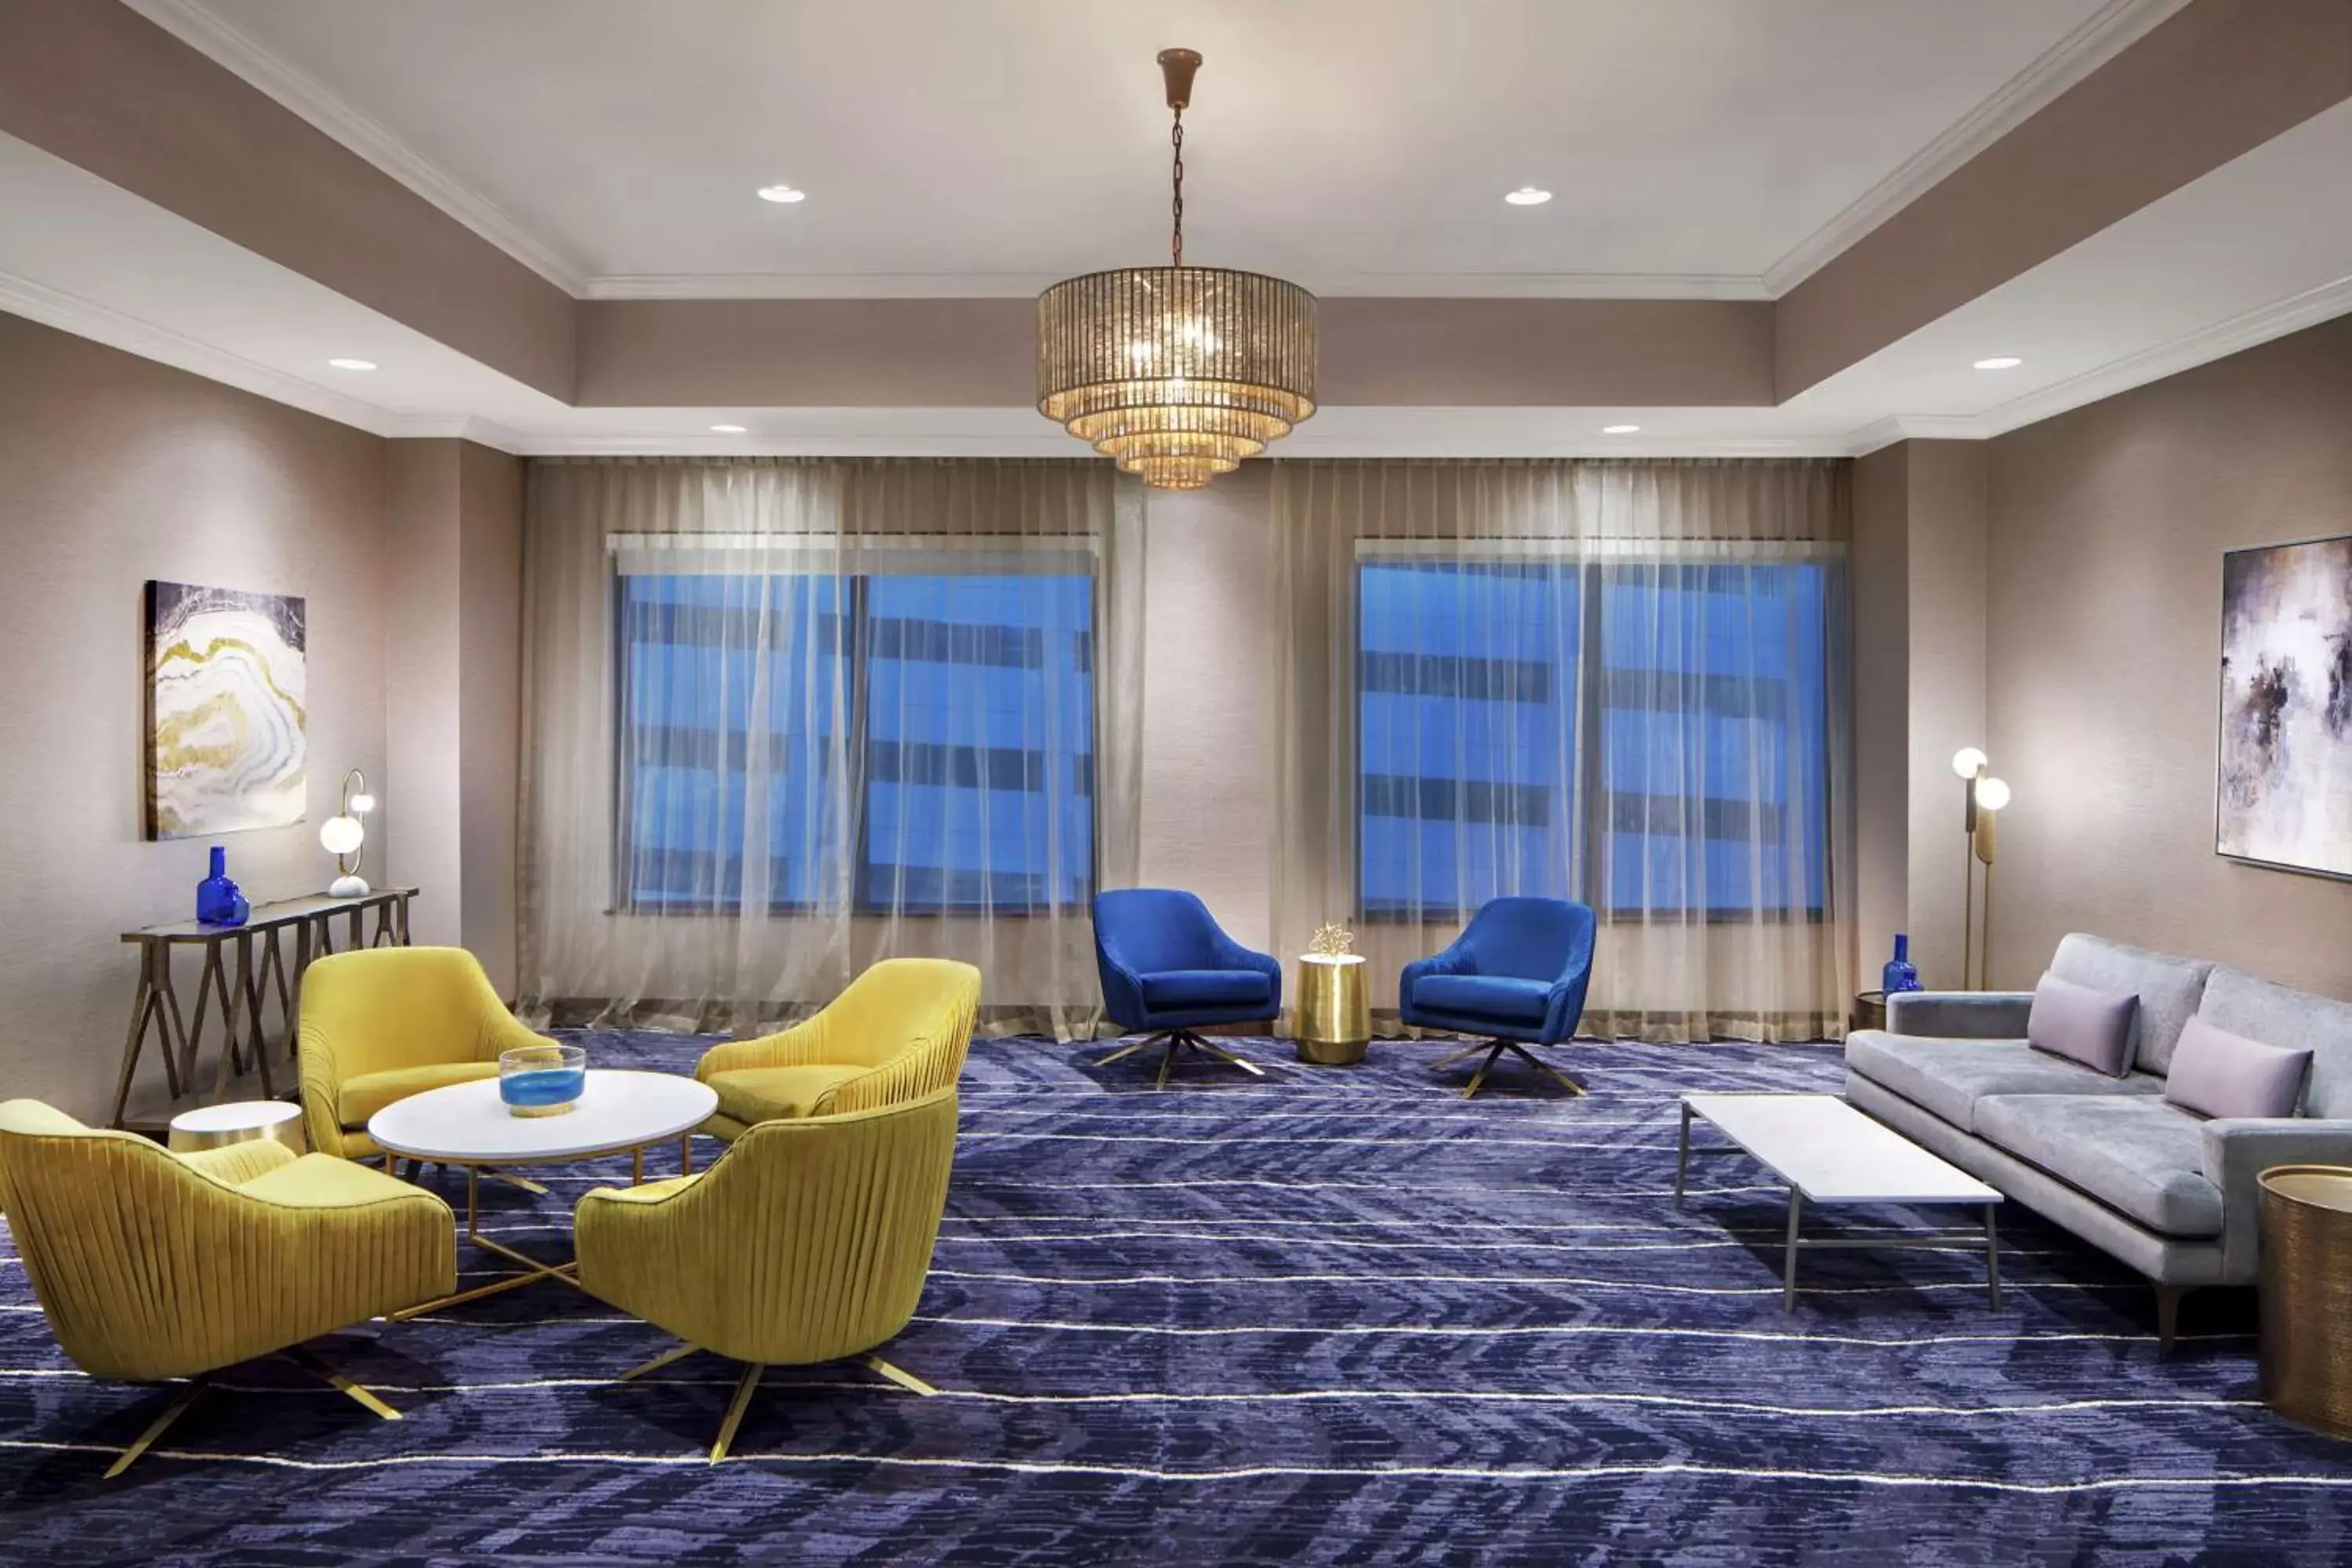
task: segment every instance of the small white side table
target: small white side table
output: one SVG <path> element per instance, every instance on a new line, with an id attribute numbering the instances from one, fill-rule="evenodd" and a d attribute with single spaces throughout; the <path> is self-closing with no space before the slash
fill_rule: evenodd
<path id="1" fill-rule="evenodd" d="M 274 1100 L 225 1103 L 184 1110 L 173 1117 L 168 1126 L 167 1147 L 173 1152 L 194 1152 L 249 1141 L 273 1140 L 285 1144 L 298 1155 L 308 1151 L 299 1106 Z"/>

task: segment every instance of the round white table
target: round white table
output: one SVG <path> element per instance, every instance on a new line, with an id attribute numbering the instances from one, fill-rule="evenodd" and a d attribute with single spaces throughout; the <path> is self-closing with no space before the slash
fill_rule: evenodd
<path id="1" fill-rule="evenodd" d="M 548 1264 L 481 1235 L 478 1227 L 479 1175 L 516 1165 L 576 1160 L 625 1152 L 633 1153 L 633 1183 L 642 1180 L 646 1146 L 677 1140 L 683 1172 L 691 1172 L 691 1135 L 717 1109 L 717 1095 L 708 1085 L 676 1074 L 591 1068 L 576 1109 L 562 1115 L 517 1117 L 506 1110 L 495 1078 L 455 1084 L 400 1100 L 371 1117 L 367 1131 L 391 1162 L 397 1157 L 467 1169 L 466 1238 L 472 1244 L 522 1266 L 528 1272 L 392 1314 L 404 1319 L 551 1279 L 576 1285 L 576 1263 Z"/>

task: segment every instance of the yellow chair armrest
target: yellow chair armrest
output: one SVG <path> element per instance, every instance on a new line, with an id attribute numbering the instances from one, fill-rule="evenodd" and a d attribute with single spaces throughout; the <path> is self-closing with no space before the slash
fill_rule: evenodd
<path id="1" fill-rule="evenodd" d="M 176 1153 L 175 1157 L 184 1164 L 228 1185 L 236 1186 L 255 1177 L 293 1163 L 297 1157 L 291 1149 L 273 1140 L 254 1140 L 211 1149 Z"/>
<path id="2" fill-rule="evenodd" d="M 824 1064 L 828 1059 L 825 1054 L 823 1015 L 775 1034 L 747 1040 L 722 1043 L 707 1050 L 696 1064 L 697 1080 L 707 1082 L 718 1073 L 752 1068 L 767 1068 Z"/>
<path id="3" fill-rule="evenodd" d="M 661 1202 L 677 1195 L 702 1179 L 702 1172 L 689 1175 L 668 1178 L 629 1187 L 597 1187 L 583 1194 L 574 1211 L 593 1200 L 642 1205 Z"/>
<path id="4" fill-rule="evenodd" d="M 944 1074 L 950 1053 L 937 1045 L 925 1044 L 910 1047 L 883 1065 L 844 1081 L 819 1097 L 812 1108 L 812 1115 L 845 1114 L 916 1100 L 934 1090 L 950 1086 Z"/>
<path id="5" fill-rule="evenodd" d="M 530 1028 L 501 1005 L 488 1020 L 483 1037 L 481 1060 L 493 1061 L 504 1051 L 537 1045 L 555 1045 L 560 1043 Z"/>

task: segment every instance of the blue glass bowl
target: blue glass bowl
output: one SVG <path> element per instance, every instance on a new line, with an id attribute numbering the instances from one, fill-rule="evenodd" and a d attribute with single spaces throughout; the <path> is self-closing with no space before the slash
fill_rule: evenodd
<path id="1" fill-rule="evenodd" d="M 584 1088 L 586 1053 L 583 1047 L 549 1043 L 503 1051 L 499 1058 L 499 1093 L 511 1115 L 531 1117 L 563 1114 L 575 1109 Z"/>

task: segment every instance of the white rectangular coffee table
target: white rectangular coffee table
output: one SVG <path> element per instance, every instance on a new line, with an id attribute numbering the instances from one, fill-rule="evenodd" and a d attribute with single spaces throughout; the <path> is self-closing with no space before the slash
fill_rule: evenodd
<path id="1" fill-rule="evenodd" d="M 2003 1194 L 1870 1118 L 1832 1094 L 1690 1094 L 1683 1096 L 1675 1191 L 1677 1207 L 1684 1202 L 1694 1120 L 1704 1121 L 1722 1132 L 1737 1148 L 1700 1148 L 1700 1154 L 1746 1152 L 1790 1186 L 1784 1273 L 1784 1309 L 1794 1310 L 1799 1251 L 1809 1247 L 1947 1247 L 1956 1240 L 1980 1241 L 1985 1252 L 1990 1304 L 2000 1307 L 1996 1215 Z M 1949 1205 L 1982 1207 L 1983 1231 L 1931 1231 L 1864 1237 L 1805 1237 L 1799 1233 L 1803 1207 L 1808 1201 L 1818 1206 L 1865 1205 Z"/>

